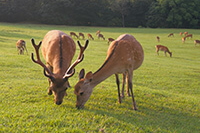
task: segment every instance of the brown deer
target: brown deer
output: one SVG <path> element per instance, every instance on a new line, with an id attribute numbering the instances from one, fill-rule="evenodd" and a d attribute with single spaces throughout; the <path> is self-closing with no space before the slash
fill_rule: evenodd
<path id="1" fill-rule="evenodd" d="M 87 35 L 89 40 L 90 39 L 94 40 L 94 39 L 91 34 L 88 33 Z"/>
<path id="2" fill-rule="evenodd" d="M 132 98 L 133 106 L 134 110 L 137 110 L 136 102 L 134 98 L 133 90 L 132 89 L 132 85 L 133 71 L 140 67 L 143 61 L 144 57 L 143 49 L 139 42 L 131 35 L 127 34 L 125 34 L 118 37 L 117 40 L 113 41 L 110 45 L 107 52 L 107 56 L 105 61 L 103 64 L 96 72 L 92 73 L 91 71 L 86 74 L 86 76 L 84 76 L 85 74 L 84 69 L 81 70 L 79 74 L 79 81 L 75 86 L 75 90 L 74 92 L 77 96 L 76 106 L 78 109 L 83 108 L 93 91 L 93 88 L 100 83 L 115 73 L 117 86 L 118 88 L 118 92 L 119 102 L 121 103 L 120 89 L 120 85 L 119 81 L 118 74 L 123 73 L 121 74 L 127 75 L 128 81 L 127 79 L 128 84 L 127 84 L 131 94 Z"/>
<path id="3" fill-rule="evenodd" d="M 77 36 L 75 32 L 70 32 L 70 36 L 73 37 L 73 36 L 77 38 L 78 39 L 79 38 L 78 35 Z"/>
<path id="4" fill-rule="evenodd" d="M 105 40 L 105 36 L 104 38 L 103 34 L 99 34 L 97 35 L 99 40 L 101 37 L 104 41 Z"/>
<path id="5" fill-rule="evenodd" d="M 79 38 L 82 37 L 82 39 L 85 39 L 85 37 L 83 33 L 79 33 Z"/>
<path id="6" fill-rule="evenodd" d="M 158 43 L 159 41 L 160 43 L 160 37 L 158 35 L 156 38 Z"/>
<path id="7" fill-rule="evenodd" d="M 188 34 L 184 37 L 186 38 L 190 38 L 188 37 L 192 38 L 194 36 L 192 34 Z"/>
<path id="8" fill-rule="evenodd" d="M 66 91 L 68 87 L 70 87 L 68 80 L 75 72 L 74 67 L 83 60 L 84 56 L 84 52 L 89 42 L 87 39 L 85 46 L 81 46 L 80 42 L 78 40 L 78 44 L 80 48 L 80 52 L 78 57 L 76 61 L 70 66 L 73 57 L 75 53 L 76 47 L 76 46 L 72 38 L 66 34 L 61 31 L 56 30 L 52 30 L 47 33 L 43 39 L 44 40 L 37 45 L 35 44 L 34 39 L 31 40 L 32 44 L 35 49 L 37 60 L 34 59 L 34 56 L 32 52 L 32 61 L 38 64 L 44 68 L 44 75 L 48 78 L 49 82 L 48 94 L 50 95 L 54 94 L 54 98 L 56 105 L 60 105 L 63 101 L 64 96 L 67 94 Z M 41 45 L 42 43 L 42 54 L 46 62 L 46 65 L 41 61 L 39 53 L 39 49 Z"/>
<path id="9" fill-rule="evenodd" d="M 200 40 L 194 40 L 195 47 L 197 44 L 200 44 Z"/>
<path id="10" fill-rule="evenodd" d="M 188 33 L 189 32 L 186 32 L 182 33 L 186 36 Z"/>
<path id="11" fill-rule="evenodd" d="M 157 45 L 155 46 L 157 54 L 159 55 L 159 51 L 164 51 L 166 57 L 166 53 L 169 53 L 171 58 L 172 56 L 172 52 L 170 52 L 168 48 L 165 46 L 161 45 Z"/>
<path id="12" fill-rule="evenodd" d="M 179 35 L 182 36 L 183 34 L 183 32 L 180 32 Z"/>
<path id="13" fill-rule="evenodd" d="M 169 37 L 173 36 L 174 38 L 174 34 L 172 33 L 171 33 L 167 36 Z"/>
<path id="14" fill-rule="evenodd" d="M 26 46 L 26 42 L 23 40 L 18 40 L 16 43 L 16 47 L 18 51 L 18 54 L 21 54 L 19 55 L 24 54 L 24 48 L 26 51 L 28 55 L 28 52 Z"/>
<path id="15" fill-rule="evenodd" d="M 108 38 L 108 44 L 113 41 L 116 39 L 110 38 Z"/>
<path id="16" fill-rule="evenodd" d="M 182 43 L 185 43 L 186 37 L 182 37 Z"/>
<path id="17" fill-rule="evenodd" d="M 101 31 L 99 29 L 97 32 L 96 30 L 96 35 L 100 34 Z"/>

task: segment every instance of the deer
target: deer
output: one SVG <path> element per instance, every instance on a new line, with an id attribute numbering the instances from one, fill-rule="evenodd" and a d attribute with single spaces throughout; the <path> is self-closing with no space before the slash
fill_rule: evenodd
<path id="1" fill-rule="evenodd" d="M 159 41 L 160 43 L 160 37 L 158 35 L 156 38 L 158 43 Z"/>
<path id="2" fill-rule="evenodd" d="M 26 42 L 23 40 L 18 40 L 16 43 L 16 47 L 19 55 L 20 53 L 20 55 L 24 54 L 24 50 L 25 48 L 27 55 L 28 53 L 26 46 Z"/>
<path id="3" fill-rule="evenodd" d="M 185 43 L 186 37 L 182 37 L 182 43 Z"/>
<path id="4" fill-rule="evenodd" d="M 73 36 L 77 38 L 78 39 L 79 38 L 77 34 L 74 32 L 70 32 L 70 36 L 73 37 Z"/>
<path id="5" fill-rule="evenodd" d="M 186 36 L 188 33 L 189 32 L 186 32 L 182 33 Z"/>
<path id="6" fill-rule="evenodd" d="M 105 40 L 105 36 L 104 38 L 103 34 L 99 34 L 97 35 L 99 40 L 101 37 L 104 41 Z"/>
<path id="7" fill-rule="evenodd" d="M 48 95 L 52 95 L 53 92 L 55 104 L 59 105 L 62 104 L 64 96 L 67 95 L 66 91 L 70 86 L 68 79 L 74 75 L 75 71 L 75 66 L 81 62 L 83 60 L 84 56 L 84 52 L 88 45 L 89 41 L 87 40 L 85 44 L 85 46 L 81 46 L 80 42 L 78 40 L 78 44 L 80 48 L 80 52 L 77 59 L 75 60 L 73 64 L 71 64 L 72 58 L 73 58 L 75 53 L 76 47 L 75 43 L 71 37 L 63 32 L 58 30 L 52 30 L 47 33 L 44 37 L 42 41 L 40 41 L 38 45 L 36 45 L 34 39 L 31 39 L 31 41 L 36 53 L 37 59 L 38 60 L 34 59 L 34 54 L 32 53 L 31 57 L 33 62 L 39 65 L 44 69 L 43 74 L 48 78 L 49 84 L 48 91 Z M 41 45 L 42 43 L 42 54 L 46 62 L 46 65 L 41 61 L 39 53 L 39 49 Z"/>
<path id="8" fill-rule="evenodd" d="M 110 38 L 108 38 L 108 44 L 113 41 L 116 39 Z"/>
<path id="9" fill-rule="evenodd" d="M 182 36 L 183 34 L 183 32 L 180 32 L 179 35 Z"/>
<path id="10" fill-rule="evenodd" d="M 74 92 L 77 98 L 76 102 L 76 106 L 79 110 L 80 109 L 84 108 L 85 103 L 87 102 L 93 91 L 94 87 L 112 75 L 115 74 L 117 87 L 118 89 L 118 95 L 119 103 L 121 103 L 120 86 L 120 84 L 118 74 L 122 74 L 127 77 L 127 88 L 129 88 L 132 99 L 133 110 L 137 110 L 136 102 L 134 97 L 133 90 L 132 80 L 133 76 L 133 71 L 137 69 L 142 65 L 144 58 L 144 54 L 143 49 L 141 45 L 132 35 L 128 34 L 123 34 L 118 37 L 115 41 L 111 42 L 107 52 L 107 56 L 104 63 L 102 65 L 97 71 L 93 73 L 90 70 L 85 76 L 85 70 L 83 69 L 80 71 L 79 76 L 79 80 L 75 86 Z"/>
<path id="11" fill-rule="evenodd" d="M 82 39 L 85 39 L 85 37 L 83 33 L 79 33 L 79 38 L 82 37 Z"/>
<path id="12" fill-rule="evenodd" d="M 167 36 L 169 37 L 173 36 L 174 38 L 174 34 L 172 33 L 171 33 Z"/>
<path id="13" fill-rule="evenodd" d="M 97 31 L 96 32 L 97 37 L 99 33 L 100 34 L 101 31 L 99 30 Z"/>
<path id="14" fill-rule="evenodd" d="M 197 44 L 200 44 L 200 40 L 194 40 L 195 47 Z"/>
<path id="15" fill-rule="evenodd" d="M 157 54 L 159 55 L 159 51 L 164 51 L 166 57 L 166 53 L 169 53 L 170 57 L 172 57 L 172 52 L 170 52 L 168 48 L 165 46 L 161 45 L 157 45 L 155 46 Z"/>
<path id="16" fill-rule="evenodd" d="M 91 34 L 88 33 L 87 35 L 89 40 L 90 39 L 94 40 L 94 39 Z"/>
<path id="17" fill-rule="evenodd" d="M 194 36 L 192 34 L 188 34 L 184 37 L 186 38 L 190 38 L 188 37 L 192 38 Z"/>

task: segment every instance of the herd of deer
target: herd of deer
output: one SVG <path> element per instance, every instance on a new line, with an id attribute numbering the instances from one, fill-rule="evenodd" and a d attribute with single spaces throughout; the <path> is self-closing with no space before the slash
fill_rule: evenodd
<path id="1" fill-rule="evenodd" d="M 84 69 L 81 70 L 79 74 L 79 80 L 75 86 L 74 92 L 77 98 L 76 102 L 76 106 L 78 109 L 83 108 L 85 104 L 88 100 L 93 91 L 93 88 L 100 83 L 112 75 L 115 74 L 118 91 L 119 104 L 124 96 L 124 88 L 126 83 L 126 90 L 128 95 L 132 97 L 133 109 L 137 110 L 136 102 L 134 96 L 132 84 L 133 71 L 140 67 L 142 63 L 144 58 L 144 54 L 143 49 L 140 43 L 131 35 L 127 34 L 123 34 L 116 39 L 109 39 L 110 44 L 107 52 L 107 56 L 104 62 L 100 68 L 96 72 L 92 73 L 91 71 L 86 74 Z M 59 105 L 62 104 L 64 96 L 67 95 L 66 91 L 70 86 L 68 79 L 73 76 L 75 72 L 75 68 L 84 58 L 84 52 L 88 46 L 89 40 L 86 40 L 85 46 L 82 46 L 78 40 L 77 42 L 80 48 L 80 52 L 75 62 L 71 64 L 71 62 L 75 54 L 76 50 L 76 45 L 72 37 L 73 36 L 84 39 L 84 34 L 80 34 L 80 32 L 78 37 L 74 32 L 70 32 L 70 36 L 61 31 L 57 30 L 52 30 L 47 33 L 44 37 L 42 41 L 40 41 L 38 45 L 36 45 L 34 39 L 30 39 L 35 50 L 36 56 L 35 60 L 33 52 L 31 56 L 33 62 L 38 64 L 44 69 L 43 73 L 48 79 L 49 84 L 48 93 L 50 95 L 54 95 L 55 104 Z M 25 41 L 21 40 L 17 42 L 16 46 L 19 51 L 19 54 L 23 54 L 24 48 L 26 50 Z M 118 73 L 123 75 L 122 90 L 120 90 L 120 85 Z M 40 45 L 41 47 L 42 55 L 46 62 L 46 64 L 41 61 L 39 53 Z M 96 34 L 99 38 L 105 39 L 102 34 L 101 35 L 99 30 Z M 94 39 L 91 34 L 88 34 L 88 39 Z"/>
<path id="2" fill-rule="evenodd" d="M 161 45 L 157 45 L 155 46 L 157 54 L 159 55 L 159 51 L 164 51 L 166 57 L 166 53 L 169 53 L 170 57 L 172 57 L 172 52 L 170 52 L 168 48 L 165 46 Z M 191 38 L 194 36 L 192 34 L 188 34 L 188 32 L 180 32 L 179 34 L 180 36 L 184 35 L 184 37 L 182 37 L 182 42 L 185 43 L 185 40 L 190 37 Z M 197 44 L 200 44 L 200 40 L 194 40 L 195 47 Z M 170 33 L 169 35 L 168 33 L 168 37 L 169 37 L 173 36 L 174 38 L 174 33 Z M 158 43 L 159 41 L 160 43 L 160 38 L 158 35 L 156 38 Z"/>
<path id="3" fill-rule="evenodd" d="M 85 74 L 85 70 L 83 68 L 79 74 L 79 80 L 76 84 L 74 88 L 74 92 L 77 98 L 76 101 L 76 106 L 78 109 L 83 108 L 85 104 L 91 96 L 94 87 L 115 73 L 117 87 L 118 91 L 118 100 L 120 104 L 124 94 L 125 83 L 126 85 L 126 89 L 127 95 L 132 97 L 132 101 L 133 109 L 137 110 L 136 102 L 134 97 L 132 81 L 133 75 L 133 71 L 137 69 L 142 65 L 144 58 L 144 53 L 143 49 L 141 45 L 132 35 L 128 34 L 124 34 L 119 36 L 116 40 L 112 39 L 108 39 L 111 43 L 107 51 L 107 56 L 103 64 L 99 68 L 96 72 L 89 72 Z M 61 31 L 57 30 L 52 30 L 47 33 L 44 37 L 42 41 L 40 41 L 38 45 L 36 45 L 34 39 L 30 39 L 35 50 L 36 55 L 37 59 L 34 58 L 33 52 L 31 56 L 33 62 L 38 64 L 44 69 L 43 73 L 48 79 L 49 83 L 48 94 L 51 95 L 53 94 L 55 103 L 58 105 L 62 104 L 64 96 L 68 94 L 66 92 L 70 85 L 68 79 L 75 74 L 75 68 L 84 58 L 84 52 L 89 44 L 89 40 L 87 40 L 84 46 L 81 45 L 79 41 L 77 41 L 80 49 L 80 52 L 75 62 L 71 64 L 71 62 L 75 54 L 76 50 L 76 45 L 72 37 L 80 38 L 85 39 L 85 35 L 79 32 L 79 36 L 72 32 L 68 35 Z M 26 48 L 25 41 L 20 40 L 15 43 L 20 55 L 24 53 L 24 49 L 28 52 Z M 160 45 L 156 45 L 156 52 L 164 51 L 165 55 L 168 53 L 172 56 L 172 54 L 166 46 Z M 46 62 L 46 64 L 41 61 L 39 53 L 40 46 L 41 46 L 42 54 Z M 120 91 L 120 83 L 118 73 L 123 75 L 122 85 L 122 89 Z M 100 35 L 100 31 L 97 31 L 96 34 L 99 38 L 105 39 L 101 33 Z M 94 39 L 91 34 L 88 34 L 88 39 L 92 39 Z M 159 36 L 156 40 L 160 41 Z M 200 42 L 196 40 L 195 44 Z M 168 35 L 173 37 L 173 34 Z"/>

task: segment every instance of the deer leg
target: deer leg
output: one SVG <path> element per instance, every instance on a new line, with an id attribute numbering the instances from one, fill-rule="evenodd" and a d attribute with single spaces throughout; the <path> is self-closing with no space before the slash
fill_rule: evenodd
<path id="1" fill-rule="evenodd" d="M 131 97 L 129 96 L 132 96 L 130 94 L 129 87 L 130 89 L 129 84 L 127 84 L 127 86 L 126 90 L 127 96 Z M 126 73 L 125 77 L 126 75 L 126 83 L 128 83 L 128 75 Z"/>
<path id="2" fill-rule="evenodd" d="M 119 79 L 118 74 L 115 74 L 116 78 L 116 82 L 118 90 L 118 102 L 121 103 L 120 88 L 120 83 Z"/>
<path id="3" fill-rule="evenodd" d="M 132 78 L 133 72 L 131 72 L 131 75 L 129 72 L 128 79 L 128 83 L 131 94 L 132 98 L 133 108 L 135 110 L 137 110 L 136 102 L 134 96 L 133 89 L 132 89 L 133 87 L 132 82 Z"/>
<path id="4" fill-rule="evenodd" d="M 124 89 L 126 81 L 126 75 L 127 74 L 123 73 L 123 79 L 122 83 L 123 81 L 122 85 L 122 89 L 121 94 L 122 94 L 121 97 L 124 98 L 125 97 L 124 94 Z"/>

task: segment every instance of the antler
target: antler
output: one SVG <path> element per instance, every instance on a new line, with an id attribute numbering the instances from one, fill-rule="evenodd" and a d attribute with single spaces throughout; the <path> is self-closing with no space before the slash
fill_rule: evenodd
<path id="1" fill-rule="evenodd" d="M 77 41 L 80 48 L 80 52 L 78 57 L 74 63 L 70 66 L 63 77 L 64 79 L 65 77 L 65 79 L 70 77 L 73 76 L 73 73 L 74 75 L 75 71 L 74 67 L 81 62 L 84 58 L 84 52 L 88 45 L 89 41 L 90 40 L 86 40 L 85 46 L 84 47 L 82 46 L 81 45 L 79 41 Z M 69 73 L 70 72 L 72 73 Z"/>
<path id="2" fill-rule="evenodd" d="M 47 77 L 52 78 L 53 76 L 52 77 L 53 73 L 46 67 L 46 65 L 41 61 L 39 53 L 39 49 L 42 43 L 42 41 L 40 41 L 38 45 L 36 45 L 34 39 L 31 39 L 32 44 L 35 49 L 36 54 L 37 58 L 37 60 L 34 59 L 34 54 L 32 53 L 31 59 L 32 57 L 32 61 L 38 64 L 43 67 L 45 71 L 48 71 L 46 72 L 50 75 L 48 75 L 45 73 L 44 75 Z"/>

